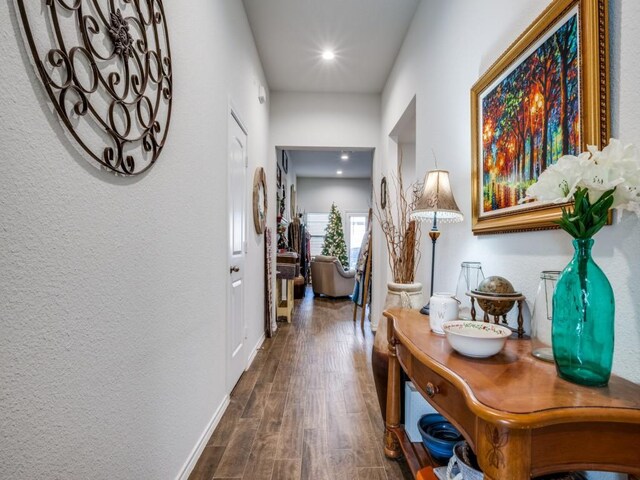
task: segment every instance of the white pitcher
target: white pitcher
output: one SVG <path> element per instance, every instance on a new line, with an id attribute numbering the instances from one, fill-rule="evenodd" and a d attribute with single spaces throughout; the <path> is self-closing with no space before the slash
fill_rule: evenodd
<path id="1" fill-rule="evenodd" d="M 431 329 L 434 333 L 444 335 L 444 331 L 442 327 L 444 322 L 458 319 L 459 307 L 459 303 L 454 294 L 455 293 L 443 292 L 441 293 L 435 293 L 430 299 L 430 325 Z"/>

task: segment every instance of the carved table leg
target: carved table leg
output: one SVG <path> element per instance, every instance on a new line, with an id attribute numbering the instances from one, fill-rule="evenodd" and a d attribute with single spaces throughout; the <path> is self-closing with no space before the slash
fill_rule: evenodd
<path id="1" fill-rule="evenodd" d="M 393 430 L 399 428 L 400 416 L 400 393 L 401 389 L 400 382 L 400 365 L 397 358 L 396 349 L 396 340 L 394 337 L 394 321 L 389 318 L 387 326 L 387 335 L 389 352 L 388 367 L 387 401 L 386 408 L 386 424 L 384 440 L 384 453 L 389 458 L 399 458 L 402 454 L 401 449 L 396 436 Z"/>
<path id="2" fill-rule="evenodd" d="M 490 424 L 479 420 L 478 427 L 478 436 L 476 445 L 478 462 L 484 473 L 484 478 L 488 480 L 512 480 L 529 479 L 531 472 L 531 431 L 526 429 L 513 430 L 497 425 Z"/>
<path id="3" fill-rule="evenodd" d="M 474 321 L 476 321 L 476 315 L 475 300 L 472 296 L 471 298 L 471 312 L 470 310 L 471 315 L 471 319 Z"/>

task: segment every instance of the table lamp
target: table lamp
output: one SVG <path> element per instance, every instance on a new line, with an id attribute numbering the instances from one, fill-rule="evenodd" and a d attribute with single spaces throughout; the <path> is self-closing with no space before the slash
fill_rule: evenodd
<path id="1" fill-rule="evenodd" d="M 410 216 L 414 219 L 422 221 L 427 220 L 433 220 L 432 227 L 429 233 L 432 243 L 431 281 L 430 290 L 430 297 L 433 296 L 434 288 L 434 273 L 436 242 L 440 234 L 438 227 L 438 221 L 448 223 L 455 223 L 463 221 L 464 218 L 455 201 L 451 188 L 449 180 L 449 171 L 436 169 L 428 172 L 425 176 L 424 186 L 423 191 L 417 202 L 413 211 Z M 429 314 L 429 302 L 420 311 L 424 314 Z"/>

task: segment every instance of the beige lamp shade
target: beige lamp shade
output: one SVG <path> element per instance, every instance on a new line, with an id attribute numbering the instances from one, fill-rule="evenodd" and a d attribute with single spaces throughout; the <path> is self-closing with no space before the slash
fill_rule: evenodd
<path id="1" fill-rule="evenodd" d="M 417 202 L 414 210 L 411 214 L 411 218 L 419 220 L 433 219 L 436 215 L 438 221 L 447 222 L 461 222 L 464 218 L 457 205 L 452 192 L 449 180 L 449 172 L 444 170 L 433 170 L 426 173 L 423 192 Z"/>

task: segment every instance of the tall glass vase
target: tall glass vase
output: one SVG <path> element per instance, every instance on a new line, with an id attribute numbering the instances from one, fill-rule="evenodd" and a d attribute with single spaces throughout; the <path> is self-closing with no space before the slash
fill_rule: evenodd
<path id="1" fill-rule="evenodd" d="M 573 243 L 575 251 L 573 259 L 563 271 L 557 282 L 553 298 L 552 343 L 554 358 L 558 375 L 562 378 L 574 383 L 590 386 L 604 386 L 608 383 L 612 365 L 614 342 L 614 320 L 615 308 L 613 291 L 606 276 L 593 260 L 591 254 L 593 239 L 575 239 Z"/>
<path id="2" fill-rule="evenodd" d="M 475 290 L 478 286 L 485 278 L 482 269 L 481 263 L 479 262 L 465 261 L 461 263 L 461 267 L 455 297 L 460 302 L 458 318 L 466 320 L 471 320 L 471 305 L 470 298 L 467 294 L 470 290 Z"/>
<path id="3" fill-rule="evenodd" d="M 558 278 L 561 272 L 545 270 L 541 272 L 539 285 L 535 299 L 531 316 L 531 333 L 532 355 L 539 359 L 550 362 L 554 362 L 552 347 L 552 326 L 553 304 L 553 296 Z"/>

